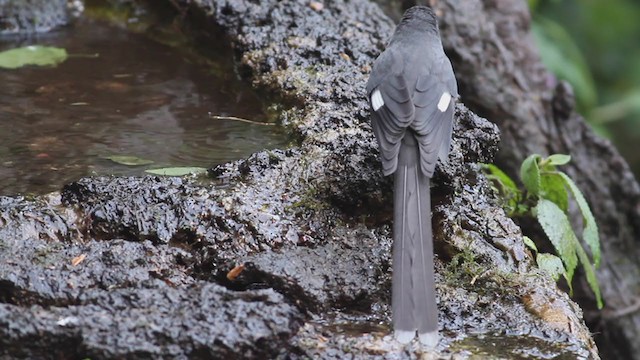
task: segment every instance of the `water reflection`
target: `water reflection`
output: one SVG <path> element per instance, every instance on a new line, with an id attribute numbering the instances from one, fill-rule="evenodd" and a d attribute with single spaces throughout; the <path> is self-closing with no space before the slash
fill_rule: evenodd
<path id="1" fill-rule="evenodd" d="M 144 36 L 98 22 L 86 19 L 69 28 L 23 43 L 0 43 L 0 50 L 36 43 L 66 48 L 70 54 L 99 54 L 98 58 L 72 57 L 56 68 L 26 68 L 15 70 L 0 70 L 0 194 L 41 193 L 59 189 L 65 183 L 86 175 L 97 174 L 133 175 L 143 173 L 144 167 L 133 168 L 116 164 L 101 157 L 112 155 L 130 155 L 155 161 L 152 167 L 173 166 L 199 166 L 204 167 L 245 157 L 258 150 L 283 146 L 287 142 L 278 126 L 262 126 L 233 121 L 213 120 L 207 114 L 228 115 L 260 121 L 266 121 L 262 102 L 251 89 L 236 79 L 230 63 L 219 66 L 216 74 L 207 66 L 196 63 L 183 52 L 150 40 Z"/>

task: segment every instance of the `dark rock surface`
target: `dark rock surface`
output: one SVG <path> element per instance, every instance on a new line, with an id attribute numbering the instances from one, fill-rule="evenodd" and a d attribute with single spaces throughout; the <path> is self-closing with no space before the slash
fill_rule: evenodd
<path id="1" fill-rule="evenodd" d="M 274 357 L 287 346 L 286 341 L 295 333 L 301 322 L 300 313 L 292 306 L 285 303 L 282 296 L 271 290 L 244 292 L 232 292 L 218 285 L 209 283 L 197 283 L 176 288 L 161 284 L 148 284 L 140 283 L 134 288 L 85 291 L 76 299 L 77 303 L 62 307 L 33 305 L 27 308 L 19 308 L 6 304 L 0 304 L 0 326 L 12 335 L 0 338 L 1 351 L 9 357 L 42 358 L 163 358 L 185 357 L 196 359 L 208 359 L 216 357 L 245 358 L 265 358 Z"/>
<path id="2" fill-rule="evenodd" d="M 498 147 L 499 129 L 460 104 L 457 108 L 452 154 L 448 165 L 440 167 L 434 179 L 434 230 L 437 252 L 437 286 L 443 339 L 435 351 L 425 352 L 415 344 L 403 347 L 389 336 L 390 227 L 391 213 L 390 179 L 382 178 L 363 90 L 371 62 L 383 47 L 393 27 L 377 6 L 364 0 L 337 1 L 318 6 L 305 1 L 212 1 L 174 1 L 186 26 L 203 41 L 220 41 L 221 33 L 231 42 L 239 61 L 239 71 L 263 91 L 289 107 L 282 115 L 282 124 L 301 140 L 293 149 L 261 152 L 247 159 L 211 169 L 213 178 L 89 178 L 67 185 L 61 193 L 33 199 L 0 198 L 0 339 L 0 357 L 107 358 L 189 357 L 194 358 L 411 358 L 430 356 L 467 358 L 476 354 L 497 354 L 508 358 L 528 354 L 558 358 L 599 357 L 579 309 L 549 278 L 537 272 L 523 244 L 519 228 L 501 210 L 477 162 L 490 162 Z"/>
<path id="3" fill-rule="evenodd" d="M 83 2 L 79 0 L 0 0 L 0 35 L 19 34 L 27 34 L 50 31 L 55 28 L 69 24 L 73 19 L 81 14 L 84 8 Z"/>

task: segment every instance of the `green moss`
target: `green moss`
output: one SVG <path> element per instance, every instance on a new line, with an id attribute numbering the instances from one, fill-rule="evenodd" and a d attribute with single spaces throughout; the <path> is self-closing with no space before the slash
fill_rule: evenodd
<path id="1" fill-rule="evenodd" d="M 292 204 L 290 207 L 291 210 L 305 210 L 318 211 L 327 209 L 330 206 L 324 200 L 320 190 L 315 186 L 309 186 L 307 191 L 301 195 L 300 199 Z"/>
<path id="2" fill-rule="evenodd" d="M 270 162 L 275 162 L 280 160 L 280 158 L 271 151 L 267 151 L 267 152 L 269 159 Z"/>
<path id="3" fill-rule="evenodd" d="M 482 273 L 483 269 L 475 260 L 476 256 L 472 251 L 470 247 L 465 247 L 461 252 L 455 255 L 447 265 L 445 274 L 445 281 L 452 283 L 458 283 L 462 281 L 468 281 Z"/>
<path id="4" fill-rule="evenodd" d="M 60 257 L 59 253 L 63 247 L 60 243 L 53 242 L 48 244 L 46 248 L 40 248 L 36 249 L 33 253 L 32 262 L 46 268 L 58 266 L 60 265 Z"/>
<path id="5" fill-rule="evenodd" d="M 494 297 L 498 294 L 505 296 L 515 295 L 518 289 L 526 285 L 520 274 L 502 271 L 494 268 L 489 268 L 479 263 L 477 254 L 472 251 L 472 247 L 470 246 L 463 248 L 461 252 L 455 255 L 447 265 L 445 269 L 444 278 L 448 286 L 455 287 L 463 287 L 472 289 L 481 296 L 490 296 Z"/>
<path id="6" fill-rule="evenodd" d="M 316 77 L 319 73 L 315 66 L 309 66 L 305 68 L 305 72 L 311 77 Z"/>
<path id="7" fill-rule="evenodd" d="M 460 340 L 454 341 L 450 346 L 450 350 L 454 353 L 465 353 L 471 359 L 526 359 L 531 358 L 525 354 L 537 354 L 544 355 L 539 358 L 570 359 L 578 357 L 561 344 L 556 344 L 534 337 L 523 335 L 506 336 L 497 334 L 483 334 L 479 336 L 473 334 Z"/>

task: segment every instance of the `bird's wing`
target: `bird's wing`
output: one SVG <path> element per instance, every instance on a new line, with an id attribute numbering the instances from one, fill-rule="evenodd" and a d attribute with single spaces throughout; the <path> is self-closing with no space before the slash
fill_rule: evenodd
<path id="1" fill-rule="evenodd" d="M 404 61 L 392 52 L 385 52 L 378 60 L 374 66 L 367 88 L 370 103 L 372 110 L 372 126 L 379 145 L 384 175 L 388 175 L 395 172 L 400 144 L 406 130 L 414 119 L 414 107 L 412 99 L 413 92 L 403 75 Z"/>
<path id="2" fill-rule="evenodd" d="M 412 99 L 415 109 L 415 119 L 411 124 L 411 128 L 415 131 L 419 145 L 421 169 L 424 175 L 432 177 L 438 157 L 445 163 L 449 152 L 452 131 L 455 102 L 457 95 L 457 88 L 451 65 L 445 57 L 442 62 L 437 63 L 428 71 L 418 77 Z"/>

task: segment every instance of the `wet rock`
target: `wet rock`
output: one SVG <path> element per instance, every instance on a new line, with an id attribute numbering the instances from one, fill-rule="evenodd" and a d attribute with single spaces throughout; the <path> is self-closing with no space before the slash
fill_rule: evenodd
<path id="1" fill-rule="evenodd" d="M 15 223 L 5 217 L 0 245 L 0 358 L 70 358 L 175 357 L 206 358 L 221 356 L 262 358 L 272 356 L 288 346 L 286 340 L 295 333 L 302 320 L 302 314 L 272 290 L 233 292 L 215 284 L 199 282 L 188 274 L 194 261 L 191 253 L 179 247 L 154 244 L 147 239 L 134 242 L 112 238 L 107 241 L 92 240 L 80 234 L 71 234 L 75 239 L 71 241 L 60 240 L 43 231 L 38 235 L 25 219 L 32 219 L 36 223 L 57 225 L 43 216 L 23 211 L 30 206 L 15 199 L 3 199 L 3 214 L 14 214 L 28 231 L 7 234 Z"/>
<path id="2" fill-rule="evenodd" d="M 285 286 L 277 286 L 277 279 L 269 279 L 262 276 L 264 283 L 276 284 L 279 292 L 286 293 L 289 298 L 296 298 L 303 294 L 305 298 L 299 299 L 298 306 L 314 313 L 326 312 L 332 309 L 359 309 L 368 310 L 374 301 L 388 296 L 385 285 L 390 286 L 389 263 L 391 244 L 385 230 L 382 237 L 361 226 L 339 227 L 333 232 L 327 243 L 316 247 L 296 247 L 283 252 L 261 252 L 241 260 L 253 265 L 254 269 L 272 277 L 283 278 L 297 286 L 289 289 Z M 247 273 L 247 278 L 262 278 Z"/>
<path id="3" fill-rule="evenodd" d="M 283 112 L 282 123 L 301 140 L 291 149 L 259 152 L 247 159 L 210 169 L 211 178 L 87 178 L 65 186 L 61 195 L 35 199 L 7 198 L 0 200 L 0 245 L 22 260 L 0 272 L 0 311 L 7 314 L 0 336 L 14 346 L 3 354 L 38 357 L 46 346 L 58 356 L 130 357 L 179 356 L 262 358 L 276 356 L 287 358 L 340 358 L 356 356 L 376 358 L 416 358 L 422 356 L 472 357 L 463 341 L 485 336 L 539 350 L 552 349 L 562 356 L 598 356 L 577 306 L 547 277 L 537 272 L 522 242 L 520 230 L 503 212 L 477 162 L 490 162 L 497 149 L 500 134 L 496 126 L 458 104 L 450 161 L 438 167 L 433 188 L 438 298 L 443 339 L 435 351 L 423 351 L 415 344 L 403 348 L 389 336 L 391 179 L 382 177 L 363 90 L 371 62 L 383 47 L 394 26 L 376 5 L 363 0 L 324 2 L 322 8 L 305 1 L 181 1 L 178 8 L 191 29 L 225 34 L 237 53 L 242 72 L 261 89 L 275 92 L 290 109 Z M 24 246 L 41 247 L 48 253 L 47 261 L 37 262 L 35 252 L 18 250 Z M 35 333 L 44 334 L 38 343 L 30 343 Z M 69 289 L 64 280 L 71 278 L 77 290 Z"/>
<path id="4" fill-rule="evenodd" d="M 95 288 L 107 290 L 134 286 L 134 284 L 153 283 L 181 286 L 193 283 L 194 279 L 186 274 L 187 265 L 192 262 L 190 253 L 178 248 L 167 247 L 159 248 L 147 241 L 136 243 L 119 240 L 104 242 L 79 243 L 47 242 L 34 239 L 3 241 L 3 250 L 0 256 L 3 266 L 0 270 L 0 300 L 5 303 L 23 305 L 39 304 L 45 306 L 63 306 L 77 303 L 78 297 L 86 291 Z"/>
<path id="5" fill-rule="evenodd" d="M 301 315 L 295 308 L 283 302 L 282 296 L 271 290 L 244 292 L 232 292 L 218 285 L 207 283 L 196 283 L 182 287 L 144 285 L 132 288 L 84 291 L 75 304 L 63 307 L 35 305 L 24 307 L 4 303 L 0 305 L 0 327 L 3 333 L 0 339 L 0 356 L 34 358 L 97 358 L 104 359 L 133 358 L 176 358 L 209 359 L 213 357 L 246 358 L 271 358 L 288 346 L 287 341 L 296 331 L 301 321 Z"/>
<path id="6" fill-rule="evenodd" d="M 17 34 L 26 34 L 40 32 L 46 32 L 58 27 L 68 24 L 76 17 L 80 15 L 84 9 L 83 1 L 77 0 L 0 0 L 0 35 Z"/>

